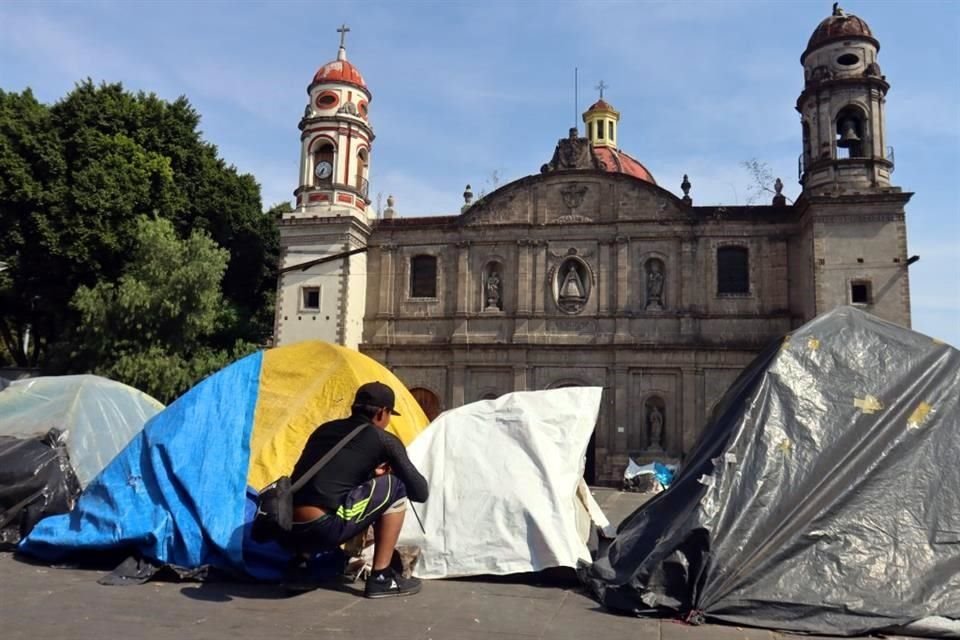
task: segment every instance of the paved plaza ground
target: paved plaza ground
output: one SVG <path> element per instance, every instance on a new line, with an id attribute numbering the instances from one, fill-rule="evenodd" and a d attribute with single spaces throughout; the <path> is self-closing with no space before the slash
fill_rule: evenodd
<path id="1" fill-rule="evenodd" d="M 187 583 L 153 582 L 138 586 L 110 587 L 98 585 L 99 571 L 51 568 L 19 561 L 10 554 L 0 554 L 0 617 L 3 640 L 66 638 L 72 640 L 198 638 L 222 639 L 253 638 L 383 638 L 391 640 L 507 640 L 518 639 L 570 640 L 587 638 L 593 640 L 769 640 L 792 637 L 768 631 L 715 625 L 692 627 L 668 620 L 634 618 L 609 614 L 574 584 L 545 583 L 531 578 L 427 581 L 420 595 L 375 601 L 364 599 L 360 582 L 341 589 L 322 589 L 292 596 L 280 586 L 234 583 Z M 613 522 L 619 521 L 640 503 L 642 496 L 597 488 L 596 497 Z"/>

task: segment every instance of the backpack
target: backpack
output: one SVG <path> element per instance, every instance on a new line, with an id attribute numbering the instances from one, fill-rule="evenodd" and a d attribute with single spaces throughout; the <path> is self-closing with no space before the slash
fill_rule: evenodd
<path id="1" fill-rule="evenodd" d="M 362 423 L 340 441 L 293 484 L 289 476 L 283 476 L 266 487 L 259 493 L 257 501 L 257 510 L 253 520 L 251 534 L 254 540 L 261 543 L 269 541 L 280 541 L 293 529 L 293 495 L 317 474 L 342 448 L 369 424 Z"/>

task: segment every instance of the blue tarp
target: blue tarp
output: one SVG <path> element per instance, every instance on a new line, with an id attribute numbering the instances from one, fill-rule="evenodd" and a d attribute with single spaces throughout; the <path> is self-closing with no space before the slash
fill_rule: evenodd
<path id="1" fill-rule="evenodd" d="M 76 556 L 78 552 L 122 549 L 154 561 L 184 567 L 210 566 L 256 574 L 244 562 L 244 531 L 248 518 L 247 478 L 250 440 L 263 352 L 248 356 L 201 382 L 160 414 L 154 417 L 118 456 L 89 484 L 71 513 L 42 520 L 19 546 L 20 552 L 53 562 Z"/>

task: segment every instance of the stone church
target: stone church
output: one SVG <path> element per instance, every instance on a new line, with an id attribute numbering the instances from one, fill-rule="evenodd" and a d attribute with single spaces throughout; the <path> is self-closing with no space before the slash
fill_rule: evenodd
<path id="1" fill-rule="evenodd" d="M 317 338 L 357 348 L 390 367 L 414 393 L 428 414 L 513 391 L 589 384 L 604 387 L 604 402 L 588 457 L 589 480 L 614 483 L 628 460 L 679 459 L 690 451 L 710 410 L 739 372 L 767 343 L 836 305 L 853 304 L 906 327 L 911 323 L 904 207 L 912 195 L 891 184 L 893 153 L 886 135 L 884 109 L 889 84 L 877 62 L 879 43 L 864 20 L 837 9 L 816 27 L 801 57 L 803 79 L 796 104 L 802 131 L 798 173 L 803 192 L 792 205 L 780 193 L 780 180 L 770 204 L 759 206 L 697 206 L 684 175 L 680 195 L 661 185 L 642 164 L 617 146 L 620 112 L 601 98 L 583 114 L 585 136 L 572 128 L 540 170 L 475 200 L 468 187 L 459 215 L 400 218 L 389 201 L 381 216 L 372 209 L 367 182 L 374 134 L 370 119 L 371 92 L 358 70 L 347 59 L 343 27 L 337 59 L 321 67 L 308 87 L 309 101 L 300 124 L 301 158 L 295 210 L 279 219 L 283 250 L 275 334 L 277 344 Z"/>

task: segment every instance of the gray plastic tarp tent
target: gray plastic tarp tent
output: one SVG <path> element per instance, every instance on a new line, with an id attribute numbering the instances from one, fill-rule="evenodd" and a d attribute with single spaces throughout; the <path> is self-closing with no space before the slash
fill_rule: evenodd
<path id="1" fill-rule="evenodd" d="M 41 517 L 69 510 L 76 496 L 130 441 L 149 419 L 164 408 L 161 403 L 144 393 L 121 383 L 93 375 L 74 375 L 31 378 L 11 382 L 0 391 L 0 544 L 16 543 Z"/>
<path id="2" fill-rule="evenodd" d="M 611 609 L 634 613 L 667 613 L 697 620 L 708 618 L 738 624 L 825 634 L 852 635 L 907 625 L 932 616 L 960 619 L 960 353 L 955 348 L 850 307 L 842 307 L 812 320 L 758 357 L 740 376 L 716 408 L 701 437 L 668 490 L 656 496 L 622 523 L 615 539 L 581 575 L 599 601 Z"/>

